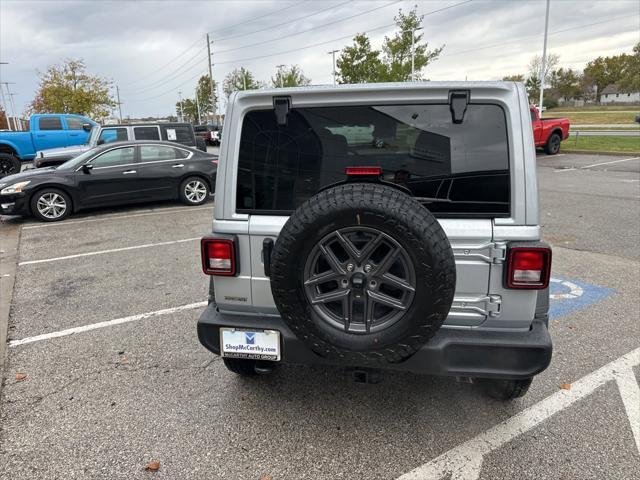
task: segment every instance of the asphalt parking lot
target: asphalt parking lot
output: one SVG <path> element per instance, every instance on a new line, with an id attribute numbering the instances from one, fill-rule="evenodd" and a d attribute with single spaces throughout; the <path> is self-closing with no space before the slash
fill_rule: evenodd
<path id="1" fill-rule="evenodd" d="M 422 478 L 640 479 L 640 170 L 640 158 L 563 154 L 553 157 L 539 156 L 540 217 L 545 239 L 554 246 L 551 332 L 554 340 L 554 359 L 549 369 L 536 378 L 527 396 L 508 405 L 484 398 L 474 385 L 439 378 L 393 373 L 376 385 L 354 383 L 339 369 L 285 366 L 269 376 L 248 380 L 234 376 L 197 342 L 195 323 L 206 301 L 207 281 L 200 269 L 198 238 L 211 230 L 213 203 L 193 208 L 167 203 L 87 212 L 57 224 L 41 224 L 32 219 L 2 218 L 2 303 L 9 285 L 14 283 L 8 327 L 8 343 L 0 403 L 0 478 L 15 480 L 38 478 L 59 479 L 165 479 Z M 150 461 L 160 461 L 159 471 L 144 470 Z"/>

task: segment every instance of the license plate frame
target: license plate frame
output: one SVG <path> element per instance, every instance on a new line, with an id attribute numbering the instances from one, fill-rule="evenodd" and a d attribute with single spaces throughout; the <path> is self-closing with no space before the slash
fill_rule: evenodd
<path id="1" fill-rule="evenodd" d="M 220 353 L 222 357 L 230 358 L 271 361 L 277 362 L 281 360 L 281 351 L 280 332 L 276 330 L 264 329 L 242 328 L 220 327 Z"/>

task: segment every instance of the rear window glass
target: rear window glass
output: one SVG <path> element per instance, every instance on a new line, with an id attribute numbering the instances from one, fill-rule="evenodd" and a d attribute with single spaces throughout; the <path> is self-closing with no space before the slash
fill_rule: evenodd
<path id="1" fill-rule="evenodd" d="M 186 125 L 175 125 L 171 126 L 162 127 L 162 140 L 174 141 L 186 145 L 190 146 L 194 146 L 195 142 L 192 128 Z"/>
<path id="2" fill-rule="evenodd" d="M 39 130 L 63 130 L 62 125 L 60 117 L 41 117 L 39 121 Z"/>
<path id="3" fill-rule="evenodd" d="M 119 141 L 128 141 L 127 128 L 108 128 L 102 130 L 100 134 L 99 140 L 103 143 L 109 143 Z"/>
<path id="4" fill-rule="evenodd" d="M 237 192 L 237 211 L 241 213 L 289 213 L 323 187 L 345 180 L 345 168 L 349 166 L 381 166 L 384 180 L 404 186 L 434 213 L 440 216 L 476 216 L 489 217 L 509 215 L 509 164 L 506 120 L 502 108 L 496 105 L 469 104 L 462 124 L 452 124 L 449 105 L 415 105 L 324 107 L 291 109 L 286 126 L 277 126 L 273 109 L 246 113 L 242 127 Z"/>
<path id="5" fill-rule="evenodd" d="M 134 136 L 136 140 L 160 140 L 159 129 L 155 127 L 134 127 Z"/>

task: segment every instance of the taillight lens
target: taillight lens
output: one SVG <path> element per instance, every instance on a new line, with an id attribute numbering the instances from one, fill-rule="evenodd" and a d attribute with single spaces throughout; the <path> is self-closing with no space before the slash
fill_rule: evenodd
<path id="1" fill-rule="evenodd" d="M 375 166 L 371 167 L 363 166 L 355 166 L 351 167 L 345 167 L 345 174 L 348 176 L 380 176 L 382 173 L 382 168 Z"/>
<path id="2" fill-rule="evenodd" d="M 507 288 L 522 289 L 543 289 L 548 287 L 551 267 L 551 249 L 546 247 L 512 247 L 509 251 L 507 259 Z"/>
<path id="3" fill-rule="evenodd" d="M 237 265 L 236 258 L 235 245 L 233 240 L 207 237 L 203 237 L 201 241 L 202 266 L 204 274 L 211 275 L 232 276 L 236 275 Z"/>

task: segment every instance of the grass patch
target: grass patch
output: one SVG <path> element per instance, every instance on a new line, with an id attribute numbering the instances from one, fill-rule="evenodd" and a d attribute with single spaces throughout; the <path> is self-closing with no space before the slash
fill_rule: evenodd
<path id="1" fill-rule="evenodd" d="M 638 125 L 635 122 L 635 116 L 640 114 L 640 105 L 617 105 L 613 106 L 593 105 L 583 107 L 559 107 L 545 111 L 542 117 L 565 117 L 569 119 L 572 124 L 584 125 L 603 124 L 615 124 Z"/>
<path id="2" fill-rule="evenodd" d="M 578 150 L 604 152 L 622 152 L 636 154 L 640 154 L 640 137 L 634 137 L 590 136 L 578 137 L 577 141 L 573 136 L 562 143 L 562 149 L 571 150 Z"/>

